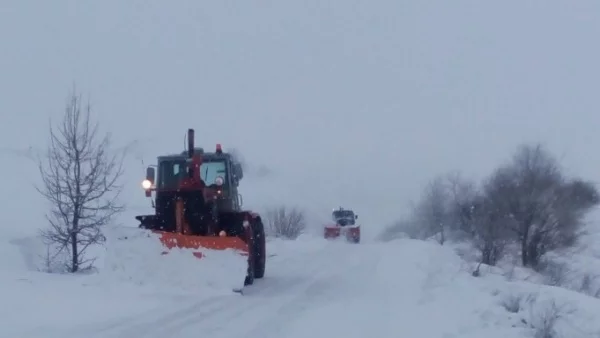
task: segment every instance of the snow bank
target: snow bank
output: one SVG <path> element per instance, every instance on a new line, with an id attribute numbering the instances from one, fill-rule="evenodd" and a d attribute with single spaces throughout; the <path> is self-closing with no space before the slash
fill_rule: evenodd
<path id="1" fill-rule="evenodd" d="M 164 299 L 148 297 L 140 297 L 136 290 L 125 285 L 106 284 L 100 283 L 94 276 L 86 275 L 66 275 L 30 272 L 17 275 L 13 274 L 2 274 L 0 280 L 0 337 L 62 337 L 76 325 L 82 323 L 92 324 L 97 321 L 118 320 L 127 315 L 139 315 L 150 309 L 157 309 L 166 304 Z"/>
<path id="2" fill-rule="evenodd" d="M 171 293 L 215 293 L 224 292 L 231 293 L 231 288 L 240 288 L 246 275 L 247 263 L 246 258 L 231 250 L 202 250 L 206 257 L 199 259 L 192 255 L 194 250 L 182 249 L 171 249 L 167 255 L 162 254 L 166 249 L 161 243 L 157 235 L 145 230 L 135 228 L 114 226 L 103 229 L 107 240 L 103 247 L 89 247 L 86 257 L 95 258 L 94 267 L 100 272 L 94 282 L 101 280 L 105 283 L 116 283 L 123 282 L 133 284 L 137 287 L 151 293 L 160 290 Z M 11 240 L 7 245 L 0 245 L 3 270 L 21 274 L 28 272 L 57 271 L 60 260 L 48 262 L 48 248 L 39 236 L 29 236 Z"/>
<path id="3" fill-rule="evenodd" d="M 310 303 L 310 310 L 295 314 L 295 319 L 285 327 L 289 337 L 305 337 L 311 334 L 313 328 L 318 326 L 321 336 L 343 336 L 348 338 L 369 336 L 382 337 L 449 337 L 480 338 L 531 337 L 549 321 L 555 318 L 552 329 L 564 335 L 560 337 L 583 337 L 600 333 L 600 324 L 596 320 L 600 314 L 600 301 L 576 292 L 522 281 L 510 282 L 503 275 L 485 273 L 480 277 L 472 276 L 474 265 L 458 256 L 453 248 L 429 242 L 406 239 L 399 239 L 386 243 L 359 245 L 354 251 L 344 250 L 344 260 L 338 257 L 340 265 L 347 265 L 348 272 L 331 283 L 334 287 L 318 292 L 325 300 Z"/>
<path id="4" fill-rule="evenodd" d="M 16 272 L 57 272 L 55 273 L 65 272 L 65 264 L 70 258 L 67 251 L 61 252 L 57 252 L 55 245 L 47 245 L 40 234 L 32 235 L 13 238 L 4 243 L 0 244 L 0 251 L 2 255 L 0 259 L 0 266 L 6 269 Z M 96 258 L 102 262 L 105 250 L 101 245 L 96 246 L 91 246 L 86 249 L 84 257 L 88 258 Z"/>
<path id="5" fill-rule="evenodd" d="M 508 328 L 519 328 L 521 333 L 531 336 L 536 331 L 542 330 L 545 325 L 548 330 L 554 331 L 557 337 L 588 337 L 600 334 L 600 324 L 596 321 L 600 313 L 600 300 L 581 292 L 578 288 L 568 289 L 568 284 L 557 286 L 543 285 L 547 278 L 529 269 L 514 266 L 515 262 L 505 262 L 506 266 L 493 267 L 481 266 L 481 277 L 475 278 L 470 276 L 477 263 L 466 261 L 453 253 L 456 249 L 451 246 L 438 246 L 438 249 L 431 248 L 427 251 L 440 253 L 430 260 L 443 264 L 443 268 L 432 266 L 432 270 L 446 270 L 447 274 L 435 279 L 441 282 L 435 292 L 435 302 L 451 303 L 449 300 L 454 298 L 453 319 L 457 320 L 456 315 L 460 315 L 462 309 L 480 314 L 487 326 L 496 325 L 499 333 Z M 571 257 L 564 257 L 573 268 L 572 273 L 577 271 L 577 259 Z M 566 273 L 567 280 L 575 280 L 579 275 Z M 464 272 L 452 274 L 452 270 Z M 508 264 L 512 264 L 512 269 L 508 269 Z M 579 258 L 587 257 L 583 253 Z"/>
<path id="6" fill-rule="evenodd" d="M 82 274 L 51 274 L 45 272 L 44 259 L 46 247 L 39 236 L 23 237 L 0 243 L 1 262 L 4 273 L 0 275 L 0 324 L 0 337 L 51 337 L 84 336 L 100 328 L 107 327 L 110 322 L 118 323 L 143 318 L 178 306 L 181 299 L 202 299 L 221 295 L 236 296 L 230 291 L 234 287 L 241 287 L 246 273 L 246 258 L 230 251 L 203 251 L 207 257 L 202 259 L 195 258 L 190 250 L 172 250 L 166 255 L 161 254 L 164 250 L 157 236 L 146 231 L 135 228 L 109 227 L 105 229 L 106 245 L 102 250 L 96 249 L 89 254 L 98 257 L 95 273 Z"/>
<path id="7" fill-rule="evenodd" d="M 151 293 L 157 292 L 207 294 L 224 293 L 231 294 L 232 288 L 242 287 L 247 268 L 247 258 L 232 250 L 201 250 L 205 257 L 198 259 L 192 253 L 198 250 L 180 249 L 168 250 L 168 254 L 162 254 L 166 249 L 161 243 L 158 236 L 148 231 L 135 228 L 117 227 L 107 228 L 105 232 L 107 238 L 106 251 L 99 273 L 106 279 L 111 281 L 132 283 Z"/>
<path id="8" fill-rule="evenodd" d="M 0 337 L 59 337 L 74 326 L 74 322 L 85 322 L 92 323 L 96 320 L 116 320 L 127 314 L 138 314 L 150 308 L 155 308 L 161 306 L 161 300 L 151 298 L 137 297 L 134 289 L 125 285 L 106 284 L 102 282 L 97 274 L 51 274 L 44 272 L 46 268 L 45 263 L 46 247 L 39 236 L 33 235 L 24 237 L 10 238 L 0 242 L 0 266 L 3 272 L 0 276 Z M 51 333 L 57 331 L 56 336 Z"/>

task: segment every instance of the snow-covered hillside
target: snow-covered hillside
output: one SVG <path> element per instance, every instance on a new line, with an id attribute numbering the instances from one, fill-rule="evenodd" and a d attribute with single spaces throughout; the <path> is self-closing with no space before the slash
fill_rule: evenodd
<path id="1" fill-rule="evenodd" d="M 530 337 L 546 323 L 557 317 L 556 328 L 570 337 L 588 337 L 599 333 L 600 300 L 579 293 L 506 278 L 483 269 L 480 277 L 472 277 L 473 265 L 460 258 L 451 247 L 417 240 L 399 239 L 385 243 L 372 242 L 355 245 L 342 242 L 331 242 L 306 236 L 294 241 L 271 240 L 268 244 L 269 256 L 266 277 L 249 288 L 244 296 L 229 292 L 232 285 L 240 282 L 240 266 L 234 265 L 236 275 L 225 267 L 225 261 L 240 262 L 224 253 L 211 260 L 197 260 L 186 251 L 162 256 L 157 241 L 138 229 L 126 228 L 110 228 L 106 250 L 98 262 L 98 272 L 84 275 L 53 275 L 33 271 L 38 253 L 35 239 L 1 242 L 3 274 L 0 280 L 0 297 L 3 301 L 0 310 L 0 337 L 102 337 L 197 337 L 199 333 L 212 337 L 363 337 L 367 336 L 384 337 Z"/>

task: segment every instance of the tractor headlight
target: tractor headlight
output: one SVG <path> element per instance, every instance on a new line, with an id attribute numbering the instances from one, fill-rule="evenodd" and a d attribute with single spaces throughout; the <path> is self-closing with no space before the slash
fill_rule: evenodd
<path id="1" fill-rule="evenodd" d="M 152 182 L 150 180 L 146 179 L 142 181 L 142 185 L 143 189 L 148 190 L 152 187 Z"/>
<path id="2" fill-rule="evenodd" d="M 215 183 L 215 184 L 220 185 L 218 186 L 223 185 L 224 181 L 223 177 L 219 176 L 217 178 L 216 176 Z"/>

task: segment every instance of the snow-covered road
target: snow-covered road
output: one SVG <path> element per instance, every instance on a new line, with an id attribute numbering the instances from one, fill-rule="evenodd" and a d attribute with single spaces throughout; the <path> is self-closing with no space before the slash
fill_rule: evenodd
<path id="1" fill-rule="evenodd" d="M 94 276 L 67 276 L 51 277 L 45 274 L 28 273 L 27 283 L 20 283 L 20 290 L 14 287 L 17 283 L 10 278 L 3 277 L 5 296 L 20 302 L 19 314 L 9 307 L 3 307 L 5 325 L 0 326 L 0 336 L 61 338 L 162 337 L 261 338 L 352 337 L 478 337 L 531 337 L 531 308 L 511 313 L 502 304 L 513 294 L 534 292 L 531 286 L 520 284 L 510 285 L 502 280 L 471 277 L 470 267 L 449 249 L 432 243 L 404 239 L 388 243 L 363 243 L 358 245 L 311 238 L 292 242 L 276 241 L 269 243 L 270 256 L 265 277 L 248 288 L 243 296 L 228 292 L 216 285 L 195 288 L 195 282 L 208 280 L 207 269 L 195 271 L 200 261 L 193 259 L 187 260 L 177 257 L 166 263 L 151 265 L 155 259 L 140 247 L 140 257 L 120 251 L 113 246 L 113 257 L 107 256 L 104 270 Z M 597 310 L 599 305 L 584 297 L 569 295 L 562 299 L 573 298 Z M 119 243 L 121 249 L 144 244 L 140 242 Z M 578 313 L 576 319 L 585 320 L 585 313 Z M 538 291 L 539 299 L 546 297 Z M 137 270 L 126 269 L 136 265 Z"/>
<path id="2" fill-rule="evenodd" d="M 225 337 L 291 337 L 290 325 L 298 326 L 298 334 L 302 334 L 302 318 L 310 318 L 315 311 L 321 311 L 329 304 L 345 300 L 354 296 L 362 299 L 370 293 L 368 280 L 378 267 L 379 255 L 374 251 L 341 243 L 333 243 L 316 248 L 312 251 L 301 250 L 280 254 L 269 259 L 267 276 L 245 290 L 244 297 L 236 294 L 211 296 L 199 295 L 179 300 L 178 306 L 166 306 L 161 310 L 156 309 L 143 314 L 134 319 L 116 320 L 78 327 L 70 333 L 60 332 L 61 337 L 80 337 L 84 335 L 88 337 L 197 337 L 199 332 L 214 338 Z M 330 322 L 335 326 L 347 310 L 342 309 L 342 313 L 325 314 L 324 318 L 319 318 L 319 323 Z M 363 308 L 352 310 L 362 312 Z"/>

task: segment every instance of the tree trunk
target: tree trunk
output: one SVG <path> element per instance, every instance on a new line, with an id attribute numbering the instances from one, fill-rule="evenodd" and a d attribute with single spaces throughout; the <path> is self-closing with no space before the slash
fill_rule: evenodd
<path id="1" fill-rule="evenodd" d="M 78 243 L 77 239 L 78 229 L 78 220 L 76 216 L 74 220 L 73 220 L 71 236 L 71 245 L 72 257 L 71 272 L 74 273 L 78 271 L 79 270 Z"/>
<path id="2" fill-rule="evenodd" d="M 541 252 L 541 248 L 539 246 L 542 241 L 542 237 L 540 233 L 536 231 L 531 237 L 531 239 L 528 244 L 528 257 L 529 263 L 532 268 L 537 268 L 539 264 L 540 258 L 544 252 Z"/>
<path id="3" fill-rule="evenodd" d="M 488 265 L 492 265 L 491 262 L 491 253 L 489 248 L 487 244 L 486 245 L 485 243 L 484 248 L 482 251 L 482 256 L 481 263 Z"/>
<path id="4" fill-rule="evenodd" d="M 527 246 L 527 242 L 528 238 L 527 234 L 525 234 L 522 236 L 521 243 L 521 252 L 522 264 L 524 267 L 528 265 L 529 263 L 528 253 Z"/>

